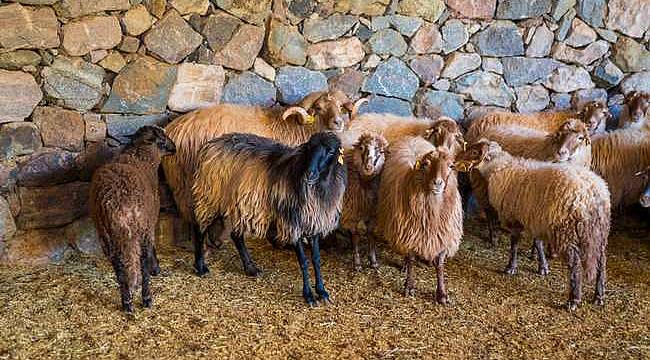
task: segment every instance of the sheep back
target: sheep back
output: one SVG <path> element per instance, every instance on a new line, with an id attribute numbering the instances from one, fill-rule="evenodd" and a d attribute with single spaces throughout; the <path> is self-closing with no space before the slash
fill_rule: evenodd
<path id="1" fill-rule="evenodd" d="M 371 113 L 359 116 L 354 120 L 350 122 L 349 128 L 341 134 L 341 139 L 343 146 L 347 149 L 351 148 L 361 135 L 366 132 L 382 135 L 389 144 L 405 137 L 423 135 L 432 126 L 433 121 L 425 118 L 403 117 L 390 114 L 381 114 Z"/>
<path id="2" fill-rule="evenodd" d="M 471 143 L 478 141 L 490 127 L 504 125 L 514 125 L 547 132 L 556 132 L 566 120 L 576 117 L 578 113 L 574 111 L 551 111 L 528 114 L 514 113 L 509 112 L 495 111 L 487 114 L 472 122 L 466 136 L 467 141 Z"/>

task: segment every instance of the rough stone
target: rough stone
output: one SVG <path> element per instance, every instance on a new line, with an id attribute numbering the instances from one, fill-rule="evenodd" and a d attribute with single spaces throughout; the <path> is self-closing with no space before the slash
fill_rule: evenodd
<path id="1" fill-rule="evenodd" d="M 550 30 L 545 25 L 541 25 L 543 26 L 537 27 L 531 41 L 526 50 L 526 57 L 545 57 L 549 55 L 552 47 L 554 37 L 554 33 Z"/>
<path id="2" fill-rule="evenodd" d="M 90 217 L 83 217 L 66 226 L 64 230 L 64 237 L 74 249 L 85 255 L 98 256 L 103 255 L 101 246 L 94 223 Z"/>
<path id="3" fill-rule="evenodd" d="M 365 15 L 374 16 L 383 15 L 385 11 L 391 0 L 341 0 L 335 2 L 335 6 L 334 10 L 337 12 L 346 13 L 348 12 L 355 15 Z"/>
<path id="4" fill-rule="evenodd" d="M 15 235 L 16 231 L 16 226 L 8 203 L 4 197 L 0 196 L 0 254 L 3 252 L 4 244 L 8 242 Z"/>
<path id="5" fill-rule="evenodd" d="M 416 75 L 400 60 L 396 58 L 391 58 L 377 66 L 376 70 L 367 80 L 362 87 L 362 91 L 388 96 L 395 97 L 406 100 L 410 100 L 416 92 L 419 85 L 419 81 Z"/>
<path id="6" fill-rule="evenodd" d="M 392 29 L 384 29 L 373 34 L 368 43 L 373 53 L 380 55 L 391 55 L 399 57 L 403 55 L 407 49 L 407 45 L 400 33 Z"/>
<path id="7" fill-rule="evenodd" d="M 87 143 L 87 145 L 83 152 L 77 157 L 77 174 L 82 181 L 90 181 L 96 169 L 113 159 L 122 150 L 119 141 L 109 138 L 108 141 L 94 142 Z"/>
<path id="8" fill-rule="evenodd" d="M 599 65 L 595 69 L 593 73 L 594 79 L 598 85 L 608 88 L 618 85 L 624 77 L 624 73 L 612 62 L 610 60 L 606 59 Z"/>
<path id="9" fill-rule="evenodd" d="M 127 10 L 130 8 L 130 4 L 129 0 L 97 0 L 93 1 L 83 0 L 62 0 L 55 5 L 55 8 L 58 15 L 65 18 L 74 18 L 106 11 L 118 11 Z"/>
<path id="10" fill-rule="evenodd" d="M 428 86 L 436 82 L 441 73 L 442 69 L 444 65 L 444 61 L 442 57 L 438 55 L 419 55 L 410 60 L 409 65 L 413 72 L 418 76 L 425 86 Z"/>
<path id="11" fill-rule="evenodd" d="M 169 109 L 180 112 L 185 112 L 214 105 L 219 103 L 222 93 L 223 86 L 225 82 L 225 72 L 221 66 L 196 64 L 190 63 L 183 63 L 177 66 L 177 75 L 176 80 L 172 88 L 168 103 Z"/>
<path id="12" fill-rule="evenodd" d="M 48 228 L 62 226 L 70 223 L 81 216 L 87 213 L 87 201 L 89 190 L 89 183 L 83 182 L 74 182 L 50 187 L 19 187 L 18 192 L 21 206 L 21 210 L 16 220 L 18 226 L 22 229 Z"/>
<path id="13" fill-rule="evenodd" d="M 285 66 L 278 69 L 275 83 L 280 93 L 280 100 L 286 104 L 295 104 L 299 102 L 308 95 L 314 92 L 327 90 L 327 79 L 322 73 L 301 67 L 291 66 Z"/>
<path id="14" fill-rule="evenodd" d="M 209 0 L 171 0 L 170 5 L 175 9 L 182 15 L 193 14 L 205 15 L 207 13 L 209 6 Z"/>
<path id="15" fill-rule="evenodd" d="M 481 57 L 477 54 L 473 53 L 469 53 L 455 52 L 446 58 L 445 63 L 444 69 L 442 73 L 442 77 L 450 79 L 454 79 L 464 74 L 479 68 L 481 65 Z"/>
<path id="16" fill-rule="evenodd" d="M 551 15 L 555 21 L 559 21 L 562 16 L 570 9 L 573 9 L 576 3 L 576 0 L 555 0 L 553 6 L 550 16 Z"/>
<path id="17" fill-rule="evenodd" d="M 92 142 L 96 142 L 103 141 L 106 137 L 106 124 L 103 120 L 99 114 L 87 113 L 83 115 L 85 129 L 85 133 L 84 135 L 85 141 Z"/>
<path id="18" fill-rule="evenodd" d="M 80 58 L 69 58 L 60 56 L 55 58 L 51 66 L 43 69 L 41 73 L 43 80 L 43 88 L 47 95 L 51 97 L 59 100 L 59 104 L 65 107 L 80 110 L 88 110 L 94 107 L 100 100 L 104 92 L 103 87 L 103 80 L 106 72 L 99 66 L 84 61 Z"/>
<path id="19" fill-rule="evenodd" d="M 408 117 L 413 115 L 410 103 L 406 101 L 395 98 L 381 96 L 379 95 L 372 95 L 368 98 L 368 102 L 362 105 L 359 109 L 359 114 L 372 113 L 387 114 L 391 114 Z"/>
<path id="20" fill-rule="evenodd" d="M 379 56 L 375 54 L 370 54 L 372 55 L 369 55 L 362 67 L 364 69 L 373 69 L 377 67 L 381 62 L 383 60 Z"/>
<path id="21" fill-rule="evenodd" d="M 508 84 L 515 87 L 527 84 L 531 84 L 540 81 L 545 81 L 553 71 L 562 65 L 561 63 L 552 59 L 524 58 L 526 57 L 513 57 L 511 58 L 504 58 L 501 60 L 503 65 L 505 79 Z"/>
<path id="22" fill-rule="evenodd" d="M 456 89 L 459 93 L 469 95 L 475 101 L 483 105 L 494 105 L 508 108 L 515 99 L 514 92 L 506 84 L 501 76 L 493 73 L 481 71 L 476 71 L 463 76 L 456 81 Z"/>
<path id="23" fill-rule="evenodd" d="M 147 7 L 150 13 L 159 19 L 163 17 L 165 11 L 167 6 L 167 0 L 144 0 L 144 3 Z"/>
<path id="24" fill-rule="evenodd" d="M 447 0 L 447 4 L 450 9 L 458 13 L 463 17 L 468 18 L 490 19 L 494 16 L 497 2 L 497 0 Z"/>
<path id="25" fill-rule="evenodd" d="M 493 56 L 497 57 L 504 56 L 515 56 L 524 54 L 524 49 L 522 37 L 516 25 L 510 21 L 499 20 L 494 22 L 485 29 L 479 32 L 472 37 L 472 42 L 475 46 L 478 53 L 484 56 Z"/>
<path id="26" fill-rule="evenodd" d="M 5 193 L 14 188 L 16 184 L 17 168 L 15 163 L 4 162 L 0 162 L 0 193 Z M 0 156 L 2 156 L 2 153 L 0 153 Z"/>
<path id="27" fill-rule="evenodd" d="M 222 65 L 226 67 L 241 71 L 246 70 L 253 66 L 254 61 L 261 49 L 264 41 L 264 28 L 246 24 L 242 24 L 234 33 L 229 42 L 221 49 L 214 54 L 214 64 L 218 65 Z"/>
<path id="28" fill-rule="evenodd" d="M 271 0 L 258 0 L 254 1 L 248 0 L 214 0 L 213 2 L 220 8 L 237 17 L 249 23 L 260 26 L 263 26 L 266 20 L 269 16 L 271 12 Z"/>
<path id="29" fill-rule="evenodd" d="M 91 63 L 95 64 L 99 62 L 109 55 L 108 51 L 103 49 L 99 49 L 101 50 L 94 50 L 89 53 L 90 61 Z"/>
<path id="30" fill-rule="evenodd" d="M 445 4 L 443 0 L 400 0 L 398 8 L 398 13 L 409 16 L 418 16 L 430 22 L 436 22 L 440 17 L 445 9 Z"/>
<path id="31" fill-rule="evenodd" d="M 66 150 L 78 152 L 83 149 L 84 141 L 84 132 L 85 126 L 80 113 L 70 110 L 54 107 L 37 107 L 34 112 L 32 119 L 40 130 L 44 145 L 48 147 L 58 147 Z"/>
<path id="32" fill-rule="evenodd" d="M 303 36 L 309 41 L 314 43 L 326 40 L 333 40 L 338 38 L 350 31 L 355 24 L 357 24 L 358 20 L 356 16 L 336 14 L 324 19 L 306 19 L 303 25 Z"/>
<path id="33" fill-rule="evenodd" d="M 564 66 L 556 68 L 544 84 L 548 88 L 556 92 L 566 92 L 566 93 L 582 89 L 588 89 L 595 86 L 588 72 L 583 68 L 575 66 Z"/>
<path id="34" fill-rule="evenodd" d="M 546 108 L 550 102 L 549 92 L 542 85 L 526 85 L 521 87 L 515 88 L 517 99 L 515 104 L 518 111 L 524 113 L 538 112 Z"/>
<path id="35" fill-rule="evenodd" d="M 124 57 L 117 51 L 112 51 L 101 61 L 100 61 L 99 65 L 106 69 L 115 73 L 119 73 L 126 64 Z"/>
<path id="36" fill-rule="evenodd" d="M 295 27 L 285 25 L 278 21 L 271 21 L 270 30 L 268 35 L 267 46 L 268 55 L 271 61 L 277 65 L 287 64 L 302 65 L 306 63 L 306 51 L 308 44 L 307 42 Z"/>
<path id="37" fill-rule="evenodd" d="M 63 47 L 68 54 L 74 56 L 82 56 L 94 50 L 103 49 L 110 49 L 120 44 L 122 35 L 119 21 L 116 17 L 110 16 L 95 16 L 93 17 L 87 17 L 77 21 L 73 21 L 63 26 Z"/>
<path id="38" fill-rule="evenodd" d="M 553 58 L 568 63 L 572 63 L 582 65 L 588 65 L 601 58 L 609 51 L 609 45 L 605 40 L 600 40 L 590 44 L 590 45 L 581 50 L 576 49 L 566 46 L 562 41 L 556 44 L 553 50 Z"/>
<path id="39" fill-rule="evenodd" d="M 162 60 L 173 64 L 178 63 L 195 50 L 201 44 L 202 40 L 201 35 L 194 31 L 175 10 L 171 10 L 160 20 L 154 26 L 144 37 L 144 43 L 147 49 L 153 54 Z"/>
<path id="40" fill-rule="evenodd" d="M 642 45 L 630 38 L 623 36 L 619 36 L 617 43 L 613 46 L 612 53 L 613 53 L 612 60 L 619 68 L 625 72 L 637 72 L 646 70 L 650 70 L 650 51 Z"/>
<path id="41" fill-rule="evenodd" d="M 413 16 L 395 15 L 391 15 L 387 17 L 391 25 L 401 34 L 405 36 L 410 37 L 414 35 L 417 31 L 424 23 L 422 19 L 418 17 Z"/>
<path id="42" fill-rule="evenodd" d="M 618 35 L 614 31 L 606 29 L 601 28 L 597 28 L 596 31 L 600 37 L 607 41 L 611 43 L 616 43 L 618 39 Z"/>
<path id="43" fill-rule="evenodd" d="M 49 149 L 41 149 L 43 150 L 31 155 L 26 159 L 21 160 L 18 165 L 17 182 L 19 186 L 40 187 L 55 185 L 78 180 L 78 172 L 76 166 L 76 159 L 78 154 L 63 150 Z"/>
<path id="44" fill-rule="evenodd" d="M 453 19 L 446 22 L 441 29 L 443 42 L 442 50 L 446 54 L 450 53 L 460 48 L 466 44 L 469 40 L 469 33 L 467 28 L 464 23 L 457 19 Z"/>
<path id="45" fill-rule="evenodd" d="M 39 103 L 42 98 L 42 94 L 40 88 L 31 74 L 18 71 L 9 71 L 0 69 L 0 124 L 6 122 L 21 121 L 30 115 L 35 106 Z"/>
<path id="46" fill-rule="evenodd" d="M 622 81 L 620 86 L 622 92 L 626 94 L 632 91 L 638 91 L 648 93 L 650 93 L 650 71 L 645 71 L 629 75 Z"/>
<path id="47" fill-rule="evenodd" d="M 154 19 L 152 15 L 150 15 L 145 6 L 140 4 L 133 7 L 124 14 L 122 18 L 122 22 L 124 25 L 125 29 L 128 34 L 133 36 L 137 36 L 145 32 L 153 25 Z"/>
<path id="48" fill-rule="evenodd" d="M 146 114 L 150 114 L 159 113 L 165 110 L 169 97 L 171 89 L 176 77 L 176 68 L 156 61 L 148 58 L 141 58 L 128 64 L 115 78 L 111 92 L 102 109 L 102 112 L 115 113 Z"/>
<path id="49" fill-rule="evenodd" d="M 359 91 L 362 85 L 365 78 L 363 73 L 359 71 L 352 68 L 348 68 L 341 74 L 328 79 L 328 84 L 331 91 L 339 90 L 346 94 L 350 99 L 355 100 L 359 98 Z"/>
<path id="50" fill-rule="evenodd" d="M 418 93 L 415 98 L 415 114 L 419 117 L 427 117 L 433 119 L 435 119 L 441 116 L 448 116 L 455 120 L 460 120 L 464 118 L 463 98 L 456 94 L 445 91 L 425 90 Z"/>
<path id="51" fill-rule="evenodd" d="M 66 256 L 67 244 L 62 233 L 62 229 L 35 229 L 37 230 L 21 231 L 17 232 L 15 236 L 5 244 L 4 252 L 0 258 L 0 262 L 6 264 L 17 264 L 25 266 L 44 266 L 50 264 L 60 264 L 65 260 Z"/>
<path id="52" fill-rule="evenodd" d="M 531 0 L 527 1 L 513 0 L 500 0 L 496 10 L 496 18 L 501 19 L 518 20 L 528 18 L 533 18 L 541 16 L 550 12 L 551 8 L 551 0 Z"/>
<path id="53" fill-rule="evenodd" d="M 504 72 L 503 64 L 502 63 L 498 58 L 493 58 L 487 57 L 482 59 L 482 69 L 485 71 L 489 71 L 498 74 L 502 75 Z"/>
<path id="54" fill-rule="evenodd" d="M 120 51 L 128 53 L 136 53 L 140 45 L 140 41 L 137 37 L 125 36 L 124 36 L 122 40 L 122 42 L 119 48 Z"/>
<path id="55" fill-rule="evenodd" d="M 411 40 L 409 49 L 409 53 L 420 54 L 438 53 L 441 52 L 443 43 L 441 34 L 437 25 L 427 23 L 421 27 Z"/>
<path id="56" fill-rule="evenodd" d="M 18 156 L 30 154 L 36 151 L 42 147 L 42 142 L 37 126 L 30 122 L 13 122 L 0 125 L 0 160 L 5 159 L 10 159 Z"/>
<path id="57" fill-rule="evenodd" d="M 356 35 L 360 40 L 364 42 L 368 40 L 369 40 L 373 33 L 368 27 L 360 23 L 354 35 Z"/>
<path id="58" fill-rule="evenodd" d="M 607 28 L 618 31 L 630 37 L 641 38 L 645 32 L 650 28 L 650 3 L 646 0 L 609 0 L 608 5 L 609 11 L 607 24 Z"/>
<path id="59" fill-rule="evenodd" d="M 314 69 L 321 70 L 335 67 L 340 68 L 348 67 L 356 64 L 363 60 L 365 54 L 363 49 L 363 45 L 359 39 L 355 37 L 348 38 L 332 41 L 327 41 L 310 45 L 307 51 L 308 59 L 307 66 Z M 404 49 L 406 49 L 406 45 L 404 42 Z"/>
<path id="60" fill-rule="evenodd" d="M 209 16 L 205 21 L 201 29 L 201 33 L 205 38 L 213 51 L 220 51 L 232 38 L 235 32 L 242 23 L 240 20 L 233 16 L 224 12 L 217 12 L 217 13 Z"/>
<path id="61" fill-rule="evenodd" d="M 571 108 L 571 96 L 570 94 L 562 93 L 555 93 L 551 95 L 551 99 L 553 103 L 553 109 L 558 110 L 566 110 Z"/>
<path id="62" fill-rule="evenodd" d="M 224 103 L 229 103 L 252 106 L 271 107 L 276 101 L 276 88 L 272 83 L 253 73 L 247 71 L 240 74 L 230 77 L 228 82 L 225 86 L 223 92 L 223 97 L 221 101 Z"/>
<path id="63" fill-rule="evenodd" d="M 10 51 L 23 48 L 32 48 L 45 49 L 58 47 L 60 43 L 58 35 L 58 23 L 55 15 L 51 8 L 47 7 L 34 8 L 28 7 L 24 7 L 19 4 L 12 4 L 0 7 L 0 22 L 3 28 L 0 34 L 0 46 Z"/>
<path id="64" fill-rule="evenodd" d="M 579 90 L 573 93 L 572 102 L 571 102 L 574 109 L 580 109 L 584 107 L 588 103 L 594 101 L 598 101 L 606 104 L 608 99 L 608 95 L 606 89 L 593 88 L 591 89 L 587 89 Z"/>
<path id="65" fill-rule="evenodd" d="M 27 66 L 38 66 L 41 61 L 41 56 L 37 53 L 33 51 L 27 50 L 19 50 L 11 52 L 0 53 L 0 69 L 15 70 L 20 70 Z"/>
<path id="66" fill-rule="evenodd" d="M 555 36 L 556 40 L 560 41 L 564 41 L 571 27 L 573 20 L 576 15 L 576 11 L 573 9 L 569 9 L 565 15 L 561 19 L 558 25 L 560 25 L 556 31 Z"/>
<path id="67" fill-rule="evenodd" d="M 140 127 L 148 125 L 157 125 L 162 126 L 168 121 L 168 114 L 138 115 L 106 114 L 104 117 L 106 123 L 108 136 L 119 141 L 120 143 L 124 144 L 129 141 L 127 136 L 135 133 Z"/>
<path id="68" fill-rule="evenodd" d="M 257 57 L 255 60 L 253 67 L 254 72 L 258 75 L 270 81 L 274 81 L 276 76 L 275 68 L 270 65 L 265 61 L 261 58 Z"/>
<path id="69" fill-rule="evenodd" d="M 577 47 L 581 47 L 589 44 L 593 42 L 598 38 L 597 34 L 591 27 L 581 20 L 577 18 L 574 18 L 568 36 L 565 40 L 565 43 L 570 46 Z"/>
<path id="70" fill-rule="evenodd" d="M 605 16 L 605 12 L 607 7 L 607 0 L 578 0 L 577 8 L 577 12 L 578 16 L 590 25 L 594 27 L 603 27 L 603 20 Z"/>

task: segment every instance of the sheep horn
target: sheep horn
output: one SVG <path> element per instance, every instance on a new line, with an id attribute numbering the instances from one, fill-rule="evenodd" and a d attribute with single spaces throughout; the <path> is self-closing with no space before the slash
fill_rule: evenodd
<path id="1" fill-rule="evenodd" d="M 363 104 L 368 102 L 368 99 L 366 98 L 360 98 L 362 99 L 358 99 L 354 104 L 350 113 L 350 120 L 354 120 L 358 114 L 358 112 L 360 108 Z"/>
<path id="2" fill-rule="evenodd" d="M 308 122 L 309 115 L 307 111 L 303 107 L 297 106 L 292 106 L 285 110 L 282 115 L 282 119 L 285 120 L 290 116 L 294 114 L 298 114 L 300 115 L 302 120 L 300 124 L 304 124 Z"/>

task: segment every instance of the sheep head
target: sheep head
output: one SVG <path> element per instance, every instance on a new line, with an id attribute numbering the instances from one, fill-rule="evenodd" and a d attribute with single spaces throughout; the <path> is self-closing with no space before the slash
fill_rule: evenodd
<path id="1" fill-rule="evenodd" d="M 590 146 L 591 142 L 588 129 L 584 123 L 577 119 L 569 119 L 554 133 L 549 136 L 555 152 L 553 162 L 566 162 L 571 160 L 578 153 L 583 150 L 590 151 L 586 148 Z"/>
<path id="2" fill-rule="evenodd" d="M 368 133 L 363 133 L 353 147 L 352 158 L 352 164 L 363 177 L 368 178 L 372 178 L 376 176 L 382 171 L 385 161 L 388 144 L 382 135 L 375 135 Z"/>
<path id="3" fill-rule="evenodd" d="M 584 106 L 582 110 L 578 112 L 578 117 L 584 122 L 588 129 L 590 135 L 592 135 L 605 132 L 606 124 L 612 117 L 612 116 L 606 104 L 596 101 L 592 101 Z"/>
<path id="4" fill-rule="evenodd" d="M 417 174 L 416 178 L 423 187 L 424 191 L 433 193 L 435 195 L 442 195 L 446 190 L 450 177 L 454 173 L 453 162 L 453 156 L 444 148 L 440 147 L 427 153 L 417 160 L 414 166 L 414 170 Z"/>
<path id="5" fill-rule="evenodd" d="M 499 143 L 483 138 L 469 146 L 466 150 L 459 154 L 454 164 L 454 169 L 460 172 L 469 172 L 486 162 L 488 162 L 498 153 L 502 151 Z"/>
<path id="6" fill-rule="evenodd" d="M 128 146 L 151 145 L 155 145 L 163 156 L 168 155 L 172 155 L 176 153 L 176 147 L 173 141 L 167 136 L 166 132 L 163 128 L 153 125 L 148 125 L 140 128 L 133 134 L 129 136 L 130 142 Z"/>
<path id="7" fill-rule="evenodd" d="M 330 176 L 337 170 L 344 165 L 343 158 L 343 149 L 339 138 L 334 134 L 330 132 L 320 132 L 311 136 L 308 142 L 302 145 L 305 150 L 307 167 L 305 176 L 305 179 L 308 185 L 315 185 L 321 180 Z"/>
<path id="8" fill-rule="evenodd" d="M 363 98 L 353 102 L 341 91 L 315 92 L 305 97 L 298 105 L 287 108 L 282 115 L 283 121 L 293 115 L 298 115 L 298 123 L 302 125 L 311 125 L 316 126 L 321 130 L 328 130 L 338 132 L 345 130 L 347 126 L 347 120 L 343 113 L 348 112 L 350 120 L 354 119 L 361 104 L 368 100 Z"/>
<path id="9" fill-rule="evenodd" d="M 634 91 L 629 93 L 625 98 L 625 104 L 627 107 L 628 117 L 619 127 L 623 128 L 634 127 L 641 128 L 650 117 L 650 93 L 645 93 Z"/>
<path id="10" fill-rule="evenodd" d="M 424 137 L 435 146 L 441 146 L 446 148 L 451 153 L 456 154 L 464 149 L 465 143 L 462 132 L 457 124 L 452 118 L 442 116 L 434 122 L 430 129 L 427 130 Z"/>

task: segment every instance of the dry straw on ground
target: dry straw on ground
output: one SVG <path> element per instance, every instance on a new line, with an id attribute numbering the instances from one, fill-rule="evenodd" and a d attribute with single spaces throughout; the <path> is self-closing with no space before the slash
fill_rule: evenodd
<path id="1" fill-rule="evenodd" d="M 151 311 L 138 308 L 134 318 L 128 318 L 119 311 L 119 297 L 110 267 L 106 261 L 75 256 L 62 265 L 37 269 L 31 268 L 0 267 L 0 359 L 81 358 L 159 359 L 188 357 L 235 358 L 436 358 L 542 359 L 577 358 L 648 359 L 650 355 L 650 238 L 646 227 L 641 230 L 627 228 L 613 232 L 608 253 L 609 276 L 606 308 L 601 309 L 586 303 L 573 315 L 560 307 L 566 298 L 566 269 L 559 259 L 551 262 L 551 275 L 545 278 L 535 275 L 536 264 L 523 256 L 519 276 L 510 277 L 500 273 L 507 261 L 506 241 L 497 249 L 489 249 L 476 236 L 485 236 L 484 225 L 469 222 L 461 252 L 448 263 L 448 284 L 452 305 L 442 306 L 433 303 L 434 270 L 424 265 L 417 267 L 417 295 L 406 299 L 401 293 L 404 277 L 400 270 L 400 260 L 384 247 L 380 249 L 381 270 L 367 269 L 358 274 L 352 270 L 350 250 L 328 248 L 323 255 L 324 278 L 335 302 L 333 306 L 310 309 L 303 303 L 299 273 L 292 251 L 273 251 L 269 245 L 260 241 L 251 241 L 251 251 L 265 273 L 258 279 L 245 278 L 233 247 L 228 243 L 208 258 L 212 273 L 204 279 L 194 276 L 191 269 L 192 254 L 178 248 L 159 249 L 163 274 L 153 280 L 154 307 Z M 586 287 L 585 298 L 590 299 L 593 287 Z"/>

